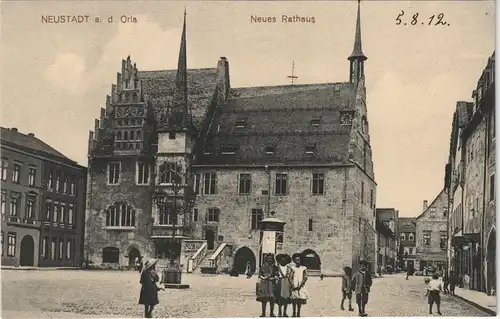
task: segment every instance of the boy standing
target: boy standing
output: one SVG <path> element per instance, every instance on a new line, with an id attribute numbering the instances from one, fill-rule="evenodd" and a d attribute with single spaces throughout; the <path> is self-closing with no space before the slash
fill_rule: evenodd
<path id="1" fill-rule="evenodd" d="M 433 314 L 432 313 L 433 304 L 435 303 L 437 307 L 437 312 L 440 316 L 441 315 L 440 308 L 440 293 L 442 289 L 441 281 L 439 281 L 439 277 L 437 273 L 435 273 L 432 278 L 429 282 L 427 290 L 428 301 L 429 307 L 429 314 Z"/>
<path id="2" fill-rule="evenodd" d="M 367 315 L 365 311 L 366 304 L 368 303 L 368 298 L 372 281 L 371 274 L 367 270 L 367 265 L 365 261 L 360 261 L 360 267 L 357 273 L 353 276 L 352 283 L 352 291 L 355 291 L 356 295 L 356 303 L 358 304 L 359 316 L 366 317 Z"/>
<path id="3" fill-rule="evenodd" d="M 351 283 L 352 277 L 352 270 L 350 267 L 346 266 L 345 268 L 344 266 L 344 274 L 342 278 L 342 295 L 343 295 L 341 303 L 341 310 L 345 310 L 344 306 L 344 302 L 346 298 L 348 299 L 349 307 L 349 311 L 355 311 L 352 307 L 352 281 Z"/>

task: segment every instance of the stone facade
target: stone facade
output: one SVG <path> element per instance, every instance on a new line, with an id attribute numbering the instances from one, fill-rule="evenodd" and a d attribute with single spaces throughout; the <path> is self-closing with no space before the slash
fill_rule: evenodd
<path id="1" fill-rule="evenodd" d="M 106 106 L 89 137 L 89 162 L 86 225 L 86 257 L 97 264 L 130 265 L 136 256 L 166 258 L 173 255 L 186 270 L 189 264 L 201 262 L 221 268 L 231 268 L 233 260 L 253 261 L 259 267 L 261 239 L 258 222 L 276 211 L 276 217 L 286 222 L 283 235 L 278 241 L 277 250 L 288 253 L 303 252 L 309 268 L 327 274 L 340 274 L 345 263 L 356 267 L 360 259 L 374 263 L 377 249 L 375 227 L 376 185 L 371 151 L 364 78 L 364 56 L 361 49 L 359 9 L 354 49 L 350 57 L 350 81 L 321 84 L 243 88 L 230 88 L 229 61 L 222 56 L 216 68 L 188 70 L 185 52 L 186 36 L 184 27 L 177 70 L 155 71 L 139 71 L 129 58 L 122 61 L 122 70 L 106 101 Z M 183 215 L 166 214 L 158 203 L 159 192 L 177 206 L 167 208 L 169 212 L 186 208 Z M 191 191 L 196 195 L 192 209 L 188 204 Z M 171 182 L 172 174 L 178 177 L 178 182 Z M 178 253 L 173 253 L 174 246 L 178 247 Z"/>
<path id="2" fill-rule="evenodd" d="M 495 278 L 495 223 L 496 219 L 495 202 L 495 124 L 495 88 L 494 83 L 495 55 L 493 54 L 489 59 L 486 67 L 483 71 L 472 96 L 473 102 L 457 102 L 457 108 L 454 114 L 450 144 L 450 152 L 446 183 L 452 195 L 450 205 L 452 213 L 449 220 L 449 232 L 451 237 L 448 254 L 450 258 L 450 265 L 461 277 L 467 272 L 471 278 L 470 288 L 483 291 L 490 292 L 493 287 L 487 278 Z"/>
<path id="3" fill-rule="evenodd" d="M 446 257 L 447 229 L 448 196 L 443 189 L 438 195 L 427 207 L 427 200 L 424 204 L 424 210 L 422 214 L 416 218 L 416 253 L 415 270 L 423 270 L 425 266 L 434 266 L 442 269 L 445 267 Z"/>
<path id="4" fill-rule="evenodd" d="M 377 262 L 377 266 L 380 267 L 380 272 L 382 267 L 388 268 L 389 265 L 392 270 L 394 270 L 396 266 L 398 250 L 397 229 L 399 216 L 399 212 L 393 208 L 376 208 L 376 224 L 378 249 Z"/>

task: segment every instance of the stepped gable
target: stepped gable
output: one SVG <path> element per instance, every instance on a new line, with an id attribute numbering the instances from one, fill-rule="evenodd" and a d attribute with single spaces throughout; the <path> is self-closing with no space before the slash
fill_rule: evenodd
<path id="1" fill-rule="evenodd" d="M 1 127 L 1 132 L 0 139 L 2 143 L 14 145 L 17 147 L 21 147 L 29 150 L 30 152 L 35 154 L 39 152 L 45 153 L 51 155 L 67 160 L 73 161 L 47 144 L 35 137 L 21 133 L 17 131 Z"/>
<path id="2" fill-rule="evenodd" d="M 192 114 L 195 127 L 199 129 L 202 122 L 206 114 L 208 105 L 212 102 L 215 93 L 217 68 L 203 68 L 201 69 L 188 69 L 187 73 L 188 91 L 188 106 Z M 144 94 L 148 94 L 148 99 L 151 101 L 156 122 L 160 122 L 161 117 L 171 105 L 175 88 L 175 82 L 177 70 L 159 70 L 157 71 L 139 71 L 138 76 L 142 83 Z"/>
<path id="3" fill-rule="evenodd" d="M 351 125 L 341 125 L 340 120 L 340 111 L 350 108 L 353 88 L 350 83 L 329 83 L 314 85 L 265 87 L 232 89 L 230 99 L 227 104 L 218 109 L 211 125 L 209 133 L 197 160 L 197 164 L 264 164 L 268 163 L 283 164 L 324 164 L 347 161 Z"/>

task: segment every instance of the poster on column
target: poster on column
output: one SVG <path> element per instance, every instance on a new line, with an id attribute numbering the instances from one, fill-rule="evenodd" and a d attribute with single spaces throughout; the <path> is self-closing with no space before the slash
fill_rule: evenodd
<path id="1" fill-rule="evenodd" d="M 263 232 L 262 245 L 262 252 L 263 254 L 270 253 L 275 253 L 275 247 L 276 243 L 275 238 L 276 233 L 273 231 L 265 231 Z"/>

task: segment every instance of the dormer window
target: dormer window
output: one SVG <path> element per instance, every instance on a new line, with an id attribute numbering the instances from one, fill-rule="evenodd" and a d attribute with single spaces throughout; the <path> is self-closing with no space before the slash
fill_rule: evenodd
<path id="1" fill-rule="evenodd" d="M 236 145 L 225 145 L 220 148 L 221 154 L 226 155 L 234 155 L 236 153 L 237 147 Z"/>
<path id="2" fill-rule="evenodd" d="M 246 124 L 246 119 L 244 118 L 240 118 L 236 120 L 235 124 L 235 128 L 244 128 Z"/>
<path id="3" fill-rule="evenodd" d="M 273 146 L 267 146 L 265 149 L 265 154 L 268 155 L 273 155 L 275 151 L 275 147 Z"/>
<path id="4" fill-rule="evenodd" d="M 316 149 L 316 143 L 313 143 L 306 145 L 305 152 L 307 154 L 314 154 L 314 153 Z"/>
<path id="5" fill-rule="evenodd" d="M 315 117 L 313 118 L 312 118 L 310 123 L 312 127 L 313 126 L 319 126 L 321 121 L 321 118 L 319 117 Z"/>

